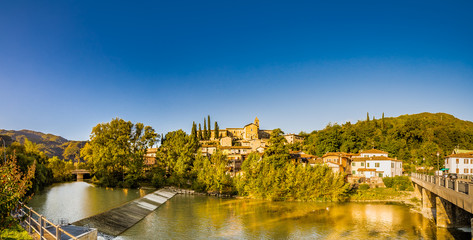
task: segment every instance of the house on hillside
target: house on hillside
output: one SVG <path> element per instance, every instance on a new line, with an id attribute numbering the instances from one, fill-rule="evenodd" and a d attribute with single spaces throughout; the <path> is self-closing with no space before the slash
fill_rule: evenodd
<path id="1" fill-rule="evenodd" d="M 447 170 L 448 173 L 453 173 L 462 174 L 473 175 L 473 151 L 469 152 L 452 154 L 447 156 L 445 160 L 445 168 L 450 170 Z"/>
<path id="2" fill-rule="evenodd" d="M 349 154 L 342 152 L 328 152 L 322 156 L 323 161 L 323 165 L 324 164 L 331 168 L 334 173 L 348 173 L 349 168 L 349 164 L 351 160 Z"/>

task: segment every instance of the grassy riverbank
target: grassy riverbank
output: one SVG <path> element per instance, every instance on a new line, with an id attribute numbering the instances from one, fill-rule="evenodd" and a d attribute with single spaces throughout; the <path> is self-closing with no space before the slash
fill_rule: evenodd
<path id="1" fill-rule="evenodd" d="M 355 192 L 349 196 L 349 201 L 413 201 L 413 191 L 402 191 L 396 190 L 392 188 L 370 188 L 368 189 L 359 189 Z"/>
<path id="2" fill-rule="evenodd" d="M 6 229 L 0 233 L 0 239 L 5 240 L 22 239 L 27 240 L 34 239 L 19 225 L 17 224 L 13 226 L 7 229 Z"/>

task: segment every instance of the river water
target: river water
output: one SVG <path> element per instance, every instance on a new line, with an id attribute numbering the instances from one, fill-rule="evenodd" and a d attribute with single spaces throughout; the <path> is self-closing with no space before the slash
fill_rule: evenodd
<path id="1" fill-rule="evenodd" d="M 237 199 L 225 199 L 196 195 L 176 195 L 137 224 L 116 239 L 469 239 L 471 234 L 456 230 L 437 229 L 432 221 L 413 211 L 408 206 L 397 204 L 348 203 L 271 202 L 265 201 Z M 57 184 L 36 195 L 28 204 L 49 219 L 57 222 L 61 217 L 73 222 L 104 211 L 146 194 L 143 190 L 110 189 L 98 187 L 82 182 Z"/>

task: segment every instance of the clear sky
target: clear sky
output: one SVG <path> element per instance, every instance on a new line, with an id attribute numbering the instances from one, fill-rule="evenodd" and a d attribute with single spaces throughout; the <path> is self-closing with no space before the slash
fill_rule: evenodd
<path id="1" fill-rule="evenodd" d="M 367 112 L 379 119 L 384 111 L 386 117 L 423 112 L 445 112 L 465 120 L 473 121 L 473 1 L 183 1 L 38 1 L 17 1 L 0 2 L 0 129 L 29 129 L 59 135 L 72 140 L 87 140 L 93 126 L 116 117 L 152 126 L 159 133 L 180 129 L 190 131 L 192 121 L 201 122 L 210 113 L 212 121 L 218 120 L 220 128 L 244 126 L 258 116 L 264 129 L 282 128 L 288 134 L 322 129 L 329 123 L 364 120 Z"/>

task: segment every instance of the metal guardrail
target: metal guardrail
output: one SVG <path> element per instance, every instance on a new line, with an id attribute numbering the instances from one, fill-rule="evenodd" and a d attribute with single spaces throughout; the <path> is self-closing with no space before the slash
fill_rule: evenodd
<path id="1" fill-rule="evenodd" d="M 457 192 L 469 195 L 473 195 L 473 175 L 457 175 L 457 179 L 453 179 L 442 176 L 436 176 L 428 175 L 417 173 L 411 173 L 411 177 L 427 182 L 433 183 L 433 184 L 453 190 Z"/>
<path id="2" fill-rule="evenodd" d="M 51 239 L 60 240 L 62 235 L 67 235 L 70 239 L 77 240 L 78 238 L 74 236 L 62 229 L 60 225 L 56 225 L 47 219 L 43 216 L 36 212 L 31 208 L 21 203 L 21 207 L 19 212 L 21 217 L 25 219 L 21 222 L 23 223 L 25 228 L 30 234 L 35 232 L 39 235 L 40 239 Z"/>

